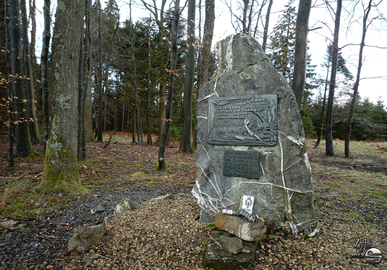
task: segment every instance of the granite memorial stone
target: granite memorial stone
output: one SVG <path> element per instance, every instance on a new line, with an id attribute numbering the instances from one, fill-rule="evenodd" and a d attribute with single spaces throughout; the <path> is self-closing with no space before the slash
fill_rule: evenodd
<path id="1" fill-rule="evenodd" d="M 198 177 L 192 192 L 198 201 L 201 221 L 212 222 L 215 215 L 225 209 L 238 210 L 242 195 L 254 197 L 253 214 L 263 218 L 268 223 L 277 228 L 281 227 L 295 234 L 303 232 L 311 236 L 318 232 L 318 222 L 313 204 L 313 188 L 310 167 L 306 150 L 306 144 L 303 127 L 293 92 L 283 76 L 277 72 L 255 39 L 248 35 L 238 34 L 228 37 L 217 44 L 219 67 L 211 80 L 200 89 L 197 104 L 198 141 L 197 152 Z"/>

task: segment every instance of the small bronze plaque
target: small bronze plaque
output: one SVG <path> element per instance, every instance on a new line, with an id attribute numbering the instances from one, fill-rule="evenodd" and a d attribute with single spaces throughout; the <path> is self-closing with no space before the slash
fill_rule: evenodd
<path id="1" fill-rule="evenodd" d="M 252 179 L 259 179 L 259 168 L 260 164 L 259 153 L 258 151 L 243 151 L 225 150 L 224 154 L 223 165 L 223 175 L 229 177 L 238 177 Z"/>
<path id="2" fill-rule="evenodd" d="M 277 142 L 277 96 L 272 93 L 267 95 L 261 95 L 214 98 L 209 100 L 208 121 L 208 143 L 219 145 L 240 145 L 263 146 L 274 146 Z"/>

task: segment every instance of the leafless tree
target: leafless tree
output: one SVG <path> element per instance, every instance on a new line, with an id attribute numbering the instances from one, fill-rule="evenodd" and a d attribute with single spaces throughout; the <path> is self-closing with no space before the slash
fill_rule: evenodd
<path id="1" fill-rule="evenodd" d="M 382 1 L 380 0 L 374 3 L 373 4 L 374 0 L 369 0 L 368 5 L 364 9 L 364 13 L 362 25 L 362 35 L 359 50 L 358 63 L 357 72 L 352 100 L 346 128 L 345 151 L 345 155 L 348 159 L 351 156 L 349 147 L 351 131 L 351 124 L 354 112 L 359 85 L 360 81 L 360 77 L 363 63 L 363 52 L 365 45 L 365 40 L 367 31 L 370 26 L 374 20 L 378 18 L 380 15 L 369 20 L 369 15 L 372 7 L 377 7 Z"/>
<path id="2" fill-rule="evenodd" d="M 309 16 L 311 8 L 311 0 L 300 0 L 298 9 L 296 25 L 295 51 L 294 58 L 294 67 L 292 87 L 293 92 L 295 95 L 299 111 L 301 109 L 302 103 L 304 90 L 305 86 L 306 66 L 307 58 L 307 36 L 309 29 L 308 25 L 309 21 Z"/>
<path id="3" fill-rule="evenodd" d="M 333 106 L 334 94 L 336 83 L 336 78 L 338 62 L 338 44 L 339 36 L 340 22 L 342 6 L 342 0 L 337 0 L 337 3 L 335 17 L 335 25 L 333 38 L 332 53 L 331 77 L 330 79 L 328 101 L 327 109 L 326 140 L 326 156 L 335 156 L 336 154 L 334 149 L 332 131 L 332 122 Z"/>
<path id="4" fill-rule="evenodd" d="M 166 117 L 160 145 L 159 149 L 159 153 L 158 157 L 159 165 L 158 170 L 166 170 L 166 166 L 164 154 L 165 152 L 165 148 L 167 144 L 169 131 L 171 122 L 172 121 L 171 117 L 172 101 L 174 85 L 174 77 L 176 76 L 177 54 L 178 50 L 177 49 L 177 38 L 179 24 L 180 10 L 180 0 L 175 0 L 174 15 L 172 23 L 171 36 L 172 40 L 171 47 L 170 65 L 168 85 L 168 95 L 166 111 Z"/>
<path id="5" fill-rule="evenodd" d="M 194 80 L 195 62 L 195 20 L 196 0 L 189 0 L 188 3 L 187 42 L 187 47 L 186 73 L 185 82 L 184 97 L 183 120 L 183 127 L 180 147 L 180 151 L 186 153 L 191 151 L 192 122 L 192 92 Z"/>

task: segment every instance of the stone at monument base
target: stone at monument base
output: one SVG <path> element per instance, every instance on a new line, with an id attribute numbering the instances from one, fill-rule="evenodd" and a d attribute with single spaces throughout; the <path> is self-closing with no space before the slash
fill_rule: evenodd
<path id="1" fill-rule="evenodd" d="M 218 213 L 215 217 L 215 226 L 219 229 L 226 231 L 245 241 L 257 241 L 265 239 L 266 235 L 266 227 L 263 221 L 258 219 L 256 222 L 251 222 L 242 218 L 235 216 L 227 215 L 222 213 Z"/>
<path id="2" fill-rule="evenodd" d="M 222 238 L 216 239 L 210 239 L 207 247 L 207 251 L 205 256 L 205 260 L 206 266 L 210 267 L 214 266 L 219 267 L 216 269 L 222 269 L 221 266 L 223 265 L 229 269 L 232 264 L 237 267 L 234 269 L 241 269 L 240 266 L 245 267 L 249 267 L 253 261 L 255 257 L 255 251 L 254 244 L 248 242 L 242 241 L 242 250 L 238 254 L 234 254 L 229 251 L 225 246 L 224 241 L 228 241 L 230 240 L 223 237 L 223 241 L 219 240 Z M 231 238 L 236 238 L 234 237 L 228 237 Z"/>

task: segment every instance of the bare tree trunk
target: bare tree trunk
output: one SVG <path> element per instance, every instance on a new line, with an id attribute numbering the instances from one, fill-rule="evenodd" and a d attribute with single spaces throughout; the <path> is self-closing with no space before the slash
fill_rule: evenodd
<path id="1" fill-rule="evenodd" d="M 320 143 L 322 136 L 323 132 L 324 118 L 325 107 L 326 101 L 326 96 L 328 84 L 328 79 L 330 67 L 330 65 L 328 65 L 327 73 L 325 83 L 324 95 L 323 100 L 321 114 L 320 119 L 320 130 L 317 141 L 314 147 L 316 149 L 317 149 Z"/>
<path id="2" fill-rule="evenodd" d="M 122 104 L 122 126 L 121 131 L 124 132 L 125 120 L 125 104 Z"/>
<path id="3" fill-rule="evenodd" d="M 105 94 L 104 97 L 104 110 L 103 108 L 104 121 L 103 130 L 108 130 L 107 125 L 108 109 L 108 105 L 107 107 L 108 101 L 108 92 L 110 88 L 109 73 L 111 53 L 113 49 L 113 46 L 116 33 L 119 26 L 119 21 L 117 21 L 117 23 L 113 32 L 112 37 L 110 43 L 110 48 L 108 52 L 106 64 L 105 62 L 105 79 L 103 82 L 103 90 Z"/>
<path id="4" fill-rule="evenodd" d="M 98 29 L 99 57 L 98 78 L 98 93 L 99 97 L 98 116 L 98 123 L 97 140 L 98 142 L 102 142 L 102 123 L 103 103 L 103 92 L 102 83 L 103 79 L 102 74 L 102 28 L 101 7 L 102 9 L 100 0 L 98 0 L 98 10 L 99 8 L 98 17 Z"/>
<path id="5" fill-rule="evenodd" d="M 293 81 L 292 85 L 292 89 L 295 95 L 299 111 L 301 110 L 304 90 L 305 86 L 306 67 L 307 57 L 307 35 L 309 30 L 308 26 L 310 10 L 311 10 L 311 0 L 300 0 L 298 9 L 296 25 L 296 38 L 295 43 L 294 66 Z"/>
<path id="6" fill-rule="evenodd" d="M 50 130 L 49 123 L 49 95 L 48 88 L 49 84 L 48 82 L 49 60 L 48 62 L 50 40 L 51 36 L 50 29 L 51 19 L 50 12 L 51 0 L 45 0 L 43 10 L 44 8 L 44 27 L 42 48 L 41 61 L 41 76 L 42 94 L 43 114 L 44 132 L 43 139 L 45 147 L 46 152 L 46 146 L 48 142 L 49 130 Z"/>
<path id="7" fill-rule="evenodd" d="M 332 122 L 333 106 L 334 94 L 336 83 L 336 77 L 338 62 L 338 44 L 340 24 L 340 20 L 342 5 L 342 0 L 337 0 L 337 7 L 335 19 L 334 39 L 333 43 L 332 60 L 331 78 L 330 80 L 328 100 L 327 111 L 326 137 L 326 156 L 335 156 L 336 154 L 334 148 L 333 142 L 332 127 Z"/>
<path id="8" fill-rule="evenodd" d="M 146 9 L 148 9 L 153 15 L 155 19 L 159 29 L 159 44 L 163 43 L 163 38 L 165 38 L 164 44 L 166 51 L 166 62 L 165 60 L 166 65 L 161 69 L 163 70 L 167 69 L 167 67 L 169 60 L 168 40 L 165 36 L 164 29 L 165 31 L 164 20 L 165 22 L 164 11 L 167 0 L 161 0 L 161 6 L 159 9 L 156 5 L 156 1 L 153 1 L 153 6 L 149 5 L 146 0 L 141 0 Z M 159 118 L 158 123 L 159 131 L 158 138 L 156 142 L 161 142 L 162 135 L 163 133 L 166 115 L 166 103 L 165 105 L 166 97 L 166 93 L 167 83 L 166 79 L 160 79 L 159 98 Z"/>
<path id="9" fill-rule="evenodd" d="M 16 52 L 13 48 L 15 43 L 14 36 L 14 24 L 17 23 L 17 18 L 12 16 L 16 13 L 10 9 L 16 9 L 16 2 L 10 1 L 2 1 L 1 6 L 3 8 L 5 21 L 6 25 L 5 29 L 6 39 L 6 47 L 5 54 L 8 70 L 8 79 L 13 73 L 15 68 L 14 66 L 16 62 L 17 56 Z M 8 98 L 9 104 L 8 111 L 9 109 L 8 118 L 8 145 L 7 154 L 8 166 L 10 169 L 14 169 L 14 155 L 13 146 L 15 141 L 14 137 L 15 125 L 16 106 L 14 96 L 15 98 L 15 80 L 8 80 Z"/>
<path id="10" fill-rule="evenodd" d="M 263 38 L 262 47 L 264 51 L 265 51 L 267 43 L 268 33 L 269 24 L 271 11 L 272 6 L 273 2 L 273 0 L 269 0 L 269 3 L 268 8 L 266 14 L 265 23 L 264 27 Z"/>
<path id="11" fill-rule="evenodd" d="M 198 96 L 198 90 L 201 84 L 201 78 L 202 74 L 201 65 L 202 59 L 201 61 L 202 47 L 202 28 L 201 24 L 202 16 L 202 0 L 199 0 L 198 6 L 199 10 L 198 33 L 198 40 L 199 40 L 197 65 L 196 69 L 197 75 L 196 73 L 197 78 L 196 97 Z M 197 127 L 196 114 L 193 119 L 193 137 L 192 148 L 196 150 L 197 144 Z M 196 105 L 197 104 L 193 105 L 196 106 Z"/>
<path id="12" fill-rule="evenodd" d="M 174 81 L 174 73 L 176 69 L 177 59 L 177 38 L 179 22 L 180 4 L 180 0 L 175 0 L 174 17 L 172 23 L 172 27 L 171 31 L 172 41 L 170 64 L 169 80 L 168 87 L 168 96 L 166 112 L 166 120 L 165 124 L 160 145 L 158 158 L 159 164 L 158 170 L 165 170 L 167 169 L 164 156 L 165 150 L 167 143 L 170 126 L 172 120 L 171 117 L 172 99 L 173 95 Z"/>
<path id="13" fill-rule="evenodd" d="M 205 0 L 205 7 L 206 11 L 205 16 L 205 23 L 204 28 L 203 39 L 200 62 L 199 67 L 201 71 L 200 84 L 197 84 L 199 88 L 206 83 L 209 79 L 209 65 L 211 57 L 211 49 L 213 36 L 215 17 L 215 0 Z"/>
<path id="14" fill-rule="evenodd" d="M 34 83 L 34 79 L 32 67 L 31 51 L 30 46 L 28 39 L 28 26 L 27 17 L 26 4 L 25 0 L 22 0 L 21 3 L 22 31 L 23 39 L 22 38 L 23 51 L 22 55 L 23 65 L 23 72 L 24 76 L 23 80 L 25 92 L 26 100 L 26 119 L 28 127 L 28 131 L 30 135 L 30 141 L 35 142 L 40 141 L 40 137 L 39 130 L 37 123 L 36 109 L 35 104 Z"/>
<path id="15" fill-rule="evenodd" d="M 166 82 L 161 81 L 160 84 L 160 89 L 159 108 L 159 134 L 157 141 L 160 142 L 161 142 L 161 140 L 165 124 L 165 114 L 166 108 L 165 104 L 166 98 L 166 89 L 167 87 Z"/>
<path id="16" fill-rule="evenodd" d="M 52 122 L 50 136 L 45 157 L 43 176 L 40 188 L 47 191 L 74 191 L 78 192 L 82 189 L 79 180 L 77 161 L 78 138 L 78 80 L 80 49 L 81 27 L 82 29 L 85 1 L 83 0 L 61 0 L 62 6 L 58 5 L 56 14 L 52 48 L 52 64 L 50 76 L 51 84 L 50 94 L 52 95 Z"/>
<path id="17" fill-rule="evenodd" d="M 130 11 L 130 43 L 132 52 L 133 72 L 133 83 L 135 91 L 135 97 L 136 117 L 136 121 L 137 131 L 138 143 L 139 145 L 143 145 L 143 138 L 141 122 L 140 113 L 139 101 L 138 97 L 137 76 L 136 63 L 135 50 L 133 32 L 133 25 L 131 19 L 131 0 L 129 5 Z"/>
<path id="18" fill-rule="evenodd" d="M 86 94 L 86 90 L 84 84 L 84 46 L 85 30 L 84 23 L 83 19 L 87 12 L 88 6 L 88 0 L 86 0 L 84 6 L 84 14 L 82 17 L 82 21 L 83 21 L 81 29 L 80 48 L 79 62 L 78 77 L 78 150 L 78 155 L 77 155 L 80 160 L 86 160 L 86 149 L 85 126 L 85 110 Z"/>
<path id="19" fill-rule="evenodd" d="M 36 57 L 35 53 L 36 37 L 36 0 L 30 0 L 30 8 L 31 28 L 31 39 L 30 54 L 31 64 L 34 69 L 35 67 L 35 63 Z"/>
<path id="20" fill-rule="evenodd" d="M 243 9 L 242 26 L 242 33 L 247 34 L 248 34 L 249 30 L 247 27 L 247 13 L 249 4 L 249 0 L 243 0 L 244 5 Z"/>
<path id="21" fill-rule="evenodd" d="M 197 86 L 197 90 L 209 80 L 209 65 L 211 57 L 211 50 L 213 35 L 215 15 L 215 0 L 205 0 L 205 20 L 203 38 L 202 45 L 200 49 L 198 64 L 198 71 L 197 78 L 198 76 Z M 197 125 L 194 128 L 194 137 L 193 145 L 196 149 L 197 141 Z M 197 93 L 196 97 L 199 95 Z"/>
<path id="22" fill-rule="evenodd" d="M 365 41 L 366 35 L 368 28 L 369 25 L 367 25 L 368 21 L 368 17 L 372 7 L 372 0 L 369 0 L 368 6 L 364 12 L 365 13 L 363 19 L 362 36 L 359 51 L 358 67 L 357 71 L 356 80 L 354 86 L 354 91 L 352 100 L 349 114 L 347 122 L 346 131 L 347 132 L 345 142 L 345 155 L 347 158 L 351 157 L 349 145 L 350 141 L 351 129 L 351 124 L 354 112 L 356 101 L 359 86 L 361 70 L 362 69 L 363 57 L 363 50 L 365 45 Z"/>
<path id="23" fill-rule="evenodd" d="M 86 23 L 85 40 L 85 49 L 86 53 L 85 58 L 85 113 L 85 136 L 86 140 L 94 139 L 94 136 L 92 120 L 92 94 L 91 90 L 92 78 L 92 64 L 91 41 L 91 22 L 90 24 L 91 18 L 91 0 L 86 0 L 86 14 L 85 19 Z"/>
<path id="24" fill-rule="evenodd" d="M 151 112 L 151 52 L 150 33 L 150 27 L 149 25 L 148 34 L 148 65 L 147 84 L 147 121 L 147 130 L 148 128 L 147 143 L 148 145 L 152 145 L 153 144 L 152 139 L 151 118 L 150 116 Z"/>
<path id="25" fill-rule="evenodd" d="M 42 141 L 42 139 L 39 128 L 37 114 L 36 109 L 36 105 L 37 101 L 35 95 L 35 86 L 34 88 L 35 81 L 34 79 L 36 59 L 35 51 L 36 37 L 36 1 L 34 0 L 30 0 L 30 6 L 31 30 L 31 43 L 29 47 L 29 56 L 30 54 L 29 61 L 30 77 L 30 81 L 32 92 L 31 90 L 32 110 L 32 118 L 34 119 L 33 124 L 33 129 L 34 127 L 36 137 L 38 141 Z"/>
<path id="26" fill-rule="evenodd" d="M 186 67 L 186 73 L 184 95 L 183 118 L 183 126 L 181 142 L 180 147 L 180 151 L 187 153 L 192 151 L 191 145 L 192 129 L 192 92 L 194 80 L 195 62 L 195 47 L 194 49 L 195 41 L 195 18 L 196 0 L 188 0 L 188 6 L 187 41 L 188 50 L 187 54 Z"/>
<path id="27" fill-rule="evenodd" d="M 137 119 L 136 114 L 137 116 L 136 108 L 134 108 L 133 113 L 133 120 L 132 118 L 133 123 L 131 124 L 133 124 L 132 135 L 132 142 L 134 145 L 137 141 L 136 140 L 137 129 L 136 128 L 137 122 L 136 117 Z"/>
<path id="28" fill-rule="evenodd" d="M 9 67 L 10 67 L 9 76 L 12 78 L 11 81 L 12 92 L 15 99 L 10 101 L 16 103 L 16 112 L 10 112 L 12 113 L 16 113 L 16 119 L 14 119 L 16 123 L 15 129 L 16 133 L 16 155 L 20 157 L 24 157 L 28 156 L 32 149 L 28 127 L 28 117 L 26 103 L 26 76 L 25 69 L 23 69 L 23 52 L 22 45 L 25 40 L 25 35 L 23 35 L 23 11 L 22 13 L 23 6 L 21 1 L 15 0 L 17 1 L 10 1 L 6 3 L 6 7 L 9 19 L 9 48 L 11 51 L 10 58 L 11 56 Z M 25 1 L 24 3 L 24 10 L 25 8 Z"/>

